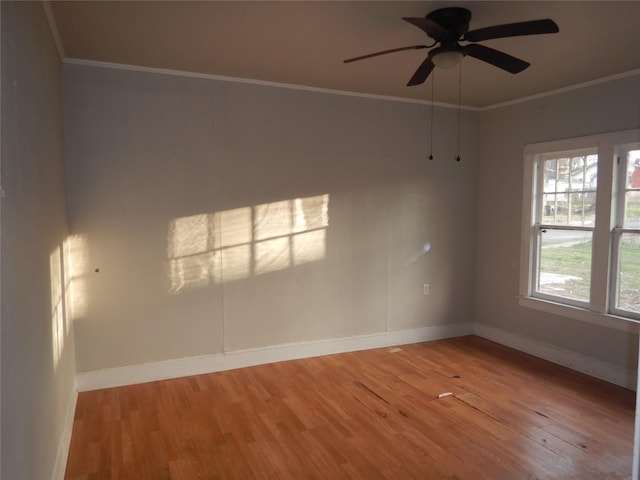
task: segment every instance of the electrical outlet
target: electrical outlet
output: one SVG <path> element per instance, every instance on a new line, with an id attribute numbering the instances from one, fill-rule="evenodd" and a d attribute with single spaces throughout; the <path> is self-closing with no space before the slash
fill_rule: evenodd
<path id="1" fill-rule="evenodd" d="M 429 284 L 424 284 L 423 287 L 423 295 L 429 295 Z"/>

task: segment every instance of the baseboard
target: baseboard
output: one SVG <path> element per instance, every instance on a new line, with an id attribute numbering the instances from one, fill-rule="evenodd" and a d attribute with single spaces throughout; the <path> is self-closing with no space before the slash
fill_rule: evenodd
<path id="1" fill-rule="evenodd" d="M 56 457 L 52 475 L 52 480 L 63 480 L 65 476 L 65 471 L 71 440 L 78 394 L 77 391 L 72 391 L 70 400 L 69 400 L 65 414 L 63 429 L 58 445 L 58 449 L 56 453 Z"/>
<path id="2" fill-rule="evenodd" d="M 550 344 L 536 340 L 517 334 L 483 324 L 476 323 L 473 330 L 476 335 L 501 344 L 552 362 L 629 389 L 636 390 L 637 386 L 637 372 L 632 370 Z"/>
<path id="3" fill-rule="evenodd" d="M 77 373 L 76 378 L 76 387 L 79 392 L 147 382 L 220 371 L 282 361 L 325 355 L 414 343 L 473 334 L 474 328 L 472 323 L 443 325 L 341 338 L 280 345 L 194 357 L 176 359 Z"/>

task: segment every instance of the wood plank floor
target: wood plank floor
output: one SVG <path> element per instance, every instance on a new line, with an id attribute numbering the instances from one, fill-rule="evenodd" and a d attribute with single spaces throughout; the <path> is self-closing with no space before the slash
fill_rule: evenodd
<path id="1" fill-rule="evenodd" d="M 307 359 L 124 387 L 79 393 L 66 475 L 66 479 L 347 479 L 535 480 L 540 479 L 610 480 L 631 478 L 635 393 L 473 336 Z"/>

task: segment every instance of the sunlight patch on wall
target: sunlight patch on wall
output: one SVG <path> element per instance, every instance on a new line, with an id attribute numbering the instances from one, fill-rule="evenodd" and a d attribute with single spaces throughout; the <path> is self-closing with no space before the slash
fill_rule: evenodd
<path id="1" fill-rule="evenodd" d="M 172 293 L 178 292 L 187 287 L 200 287 L 208 284 L 214 269 L 216 257 L 216 252 L 214 228 L 215 216 L 208 214 L 203 214 L 179 218 L 171 222 L 169 233 L 168 255 L 170 259 L 170 265 L 171 287 Z"/>
<path id="2" fill-rule="evenodd" d="M 86 307 L 86 296 L 84 278 L 87 263 L 86 254 L 86 240 L 79 236 L 70 236 L 50 253 L 51 316 L 53 365 L 55 370 L 62 355 L 71 328 L 73 319 L 77 318 L 79 314 L 84 315 Z"/>
<path id="3" fill-rule="evenodd" d="M 80 235 L 72 235 L 67 238 L 64 243 L 64 250 L 66 253 L 66 258 L 65 269 L 68 280 L 69 287 L 66 292 L 68 300 L 67 303 L 69 311 L 68 315 L 70 322 L 86 316 L 88 307 L 87 282 L 87 276 L 89 273 L 88 245 L 86 236 Z"/>
<path id="4" fill-rule="evenodd" d="M 328 215 L 329 194 L 281 201 L 207 214 L 201 214 L 177 218 L 169 224 L 167 249 L 170 282 L 169 293 L 178 294 L 186 289 L 203 287 L 211 283 L 219 283 L 244 279 L 252 276 L 264 274 L 323 259 L 326 253 L 326 230 L 329 224 Z"/>
<path id="5" fill-rule="evenodd" d="M 55 369 L 62 354 L 67 334 L 67 323 L 64 276 L 62 252 L 62 247 L 58 247 L 50 253 L 50 275 L 51 297 L 51 305 L 52 311 L 51 316 L 52 338 L 53 365 Z"/>
<path id="6" fill-rule="evenodd" d="M 217 216 L 220 221 L 220 227 L 218 231 L 221 237 L 220 264 L 216 272 L 215 281 L 220 284 L 223 280 L 230 281 L 239 280 L 250 276 L 252 271 L 252 257 L 253 251 L 251 243 L 253 238 L 252 217 L 252 207 L 246 207 L 220 212 Z"/>

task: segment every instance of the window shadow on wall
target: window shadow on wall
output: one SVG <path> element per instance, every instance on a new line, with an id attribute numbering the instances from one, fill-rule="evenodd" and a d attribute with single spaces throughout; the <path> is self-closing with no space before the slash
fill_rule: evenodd
<path id="1" fill-rule="evenodd" d="M 86 238 L 78 235 L 66 237 L 64 242 L 53 250 L 50 255 L 50 267 L 52 344 L 53 364 L 55 370 L 65 349 L 72 326 L 74 320 L 85 315 L 87 303 L 85 281 L 87 269 L 87 249 Z"/>
<path id="2" fill-rule="evenodd" d="M 221 283 L 240 280 L 324 259 L 326 254 L 326 234 L 329 224 L 328 211 L 329 193 L 312 197 L 298 198 L 216 212 L 181 217 L 170 221 L 167 237 L 167 251 L 170 294 L 178 294 L 188 289 L 201 288 L 213 283 Z"/>

